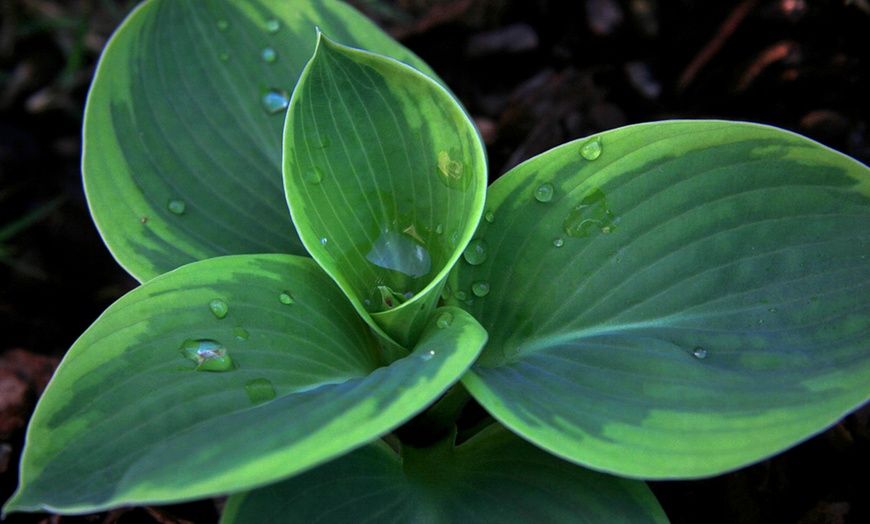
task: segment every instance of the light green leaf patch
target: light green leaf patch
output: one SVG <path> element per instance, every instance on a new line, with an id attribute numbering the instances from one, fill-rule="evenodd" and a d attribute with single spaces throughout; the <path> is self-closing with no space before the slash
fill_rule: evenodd
<path id="1" fill-rule="evenodd" d="M 492 223 L 483 221 L 474 241 L 488 255 L 480 265 L 461 263 L 450 278 L 451 303 L 467 307 L 490 333 L 491 342 L 463 381 L 475 398 L 500 421 L 537 445 L 580 464 L 621 475 L 650 478 L 693 477 L 716 474 L 772 455 L 822 430 L 870 398 L 870 172 L 867 167 L 798 135 L 759 125 L 706 121 L 673 121 L 627 127 L 561 146 L 515 168 L 492 185 L 488 197 Z"/>
<path id="2" fill-rule="evenodd" d="M 261 489 L 230 497 L 224 515 L 222 524 L 305 522 L 371 522 L 396 523 L 419 522 L 459 523 L 476 522 L 571 522 L 584 523 L 619 522 L 667 522 L 666 516 L 644 483 L 600 474 L 561 460 L 533 446 L 496 424 L 456 448 L 451 439 L 426 449 L 404 448 L 401 457 L 385 444 L 379 441 L 297 477 Z"/>
<path id="3" fill-rule="evenodd" d="M 285 130 L 284 176 L 288 203 L 299 234 L 309 252 L 345 291 L 354 305 L 371 324 L 403 346 L 410 347 L 438 300 L 443 280 L 467 244 L 482 213 L 486 184 L 486 158 L 478 133 L 460 105 L 442 86 L 418 71 L 392 59 L 340 45 L 321 35 L 314 57 L 305 70 L 291 99 Z"/>
<path id="4" fill-rule="evenodd" d="M 345 41 L 404 60 L 428 72 L 425 64 L 346 4 L 330 0 L 261 1 L 255 0 L 194 2 L 170 0 L 149 0 L 140 5 L 116 32 L 103 54 L 89 95 L 85 117 L 83 168 L 86 192 L 94 219 L 109 248 L 121 264 L 141 282 L 194 260 L 229 254 L 274 252 L 306 255 L 289 218 L 281 182 L 281 137 L 286 107 L 299 75 L 315 49 L 316 26 Z"/>
<path id="5" fill-rule="evenodd" d="M 384 367 L 378 346 L 366 326 L 337 287 L 311 259 L 286 255 L 235 255 L 190 264 L 149 281 L 112 305 L 69 351 L 40 402 L 28 429 L 20 488 L 4 511 L 47 510 L 62 513 L 83 513 L 120 505 L 180 501 L 260 486 L 303 471 L 367 443 L 413 417 L 458 379 L 478 354 L 487 336 L 468 313 L 458 309 L 438 311 L 412 354 Z"/>

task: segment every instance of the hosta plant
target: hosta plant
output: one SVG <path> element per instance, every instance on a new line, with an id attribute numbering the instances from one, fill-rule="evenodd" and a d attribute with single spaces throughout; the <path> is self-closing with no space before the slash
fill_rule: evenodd
<path id="1" fill-rule="evenodd" d="M 223 522 L 665 521 L 643 479 L 703 478 L 760 461 L 823 430 L 870 398 L 870 169 L 795 133 L 755 124 L 714 121 L 667 121 L 611 130 L 555 148 L 512 169 L 488 187 L 484 145 L 466 112 L 426 65 L 351 9 L 334 1 L 207 1 L 149 0 L 134 11 L 105 48 L 89 97 L 84 126 L 83 183 L 95 222 L 115 258 L 143 284 L 110 306 L 70 349 L 32 416 L 22 461 L 20 486 L 4 511 L 90 512 L 122 505 L 166 503 L 229 494 Z"/>

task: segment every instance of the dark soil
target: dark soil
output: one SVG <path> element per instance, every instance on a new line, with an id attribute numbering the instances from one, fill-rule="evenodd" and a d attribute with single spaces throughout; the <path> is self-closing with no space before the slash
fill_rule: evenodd
<path id="1" fill-rule="evenodd" d="M 354 3 L 431 64 L 473 114 L 487 143 L 493 178 L 521 161 L 561 143 L 622 125 L 668 118 L 715 118 L 756 121 L 797 131 L 867 163 L 870 157 L 870 3 L 866 0 L 590 0 L 571 2 L 548 0 L 358 0 Z M 109 34 L 134 4 L 129 0 L 2 0 L 0 9 L 0 334 L 0 502 L 14 490 L 26 419 L 58 360 L 101 311 L 135 285 L 105 249 L 89 217 L 80 182 L 80 126 L 84 100 L 97 57 Z M 775 458 L 732 473 L 705 480 L 650 483 L 674 523 L 842 523 L 870 522 L 870 411 L 865 407 L 828 431 Z M 8 522 L 216 522 L 218 500 L 160 508 L 136 508 L 89 516 L 12 515 Z M 2 230 L 25 216 L 31 220 L 15 235 L 4 240 Z"/>

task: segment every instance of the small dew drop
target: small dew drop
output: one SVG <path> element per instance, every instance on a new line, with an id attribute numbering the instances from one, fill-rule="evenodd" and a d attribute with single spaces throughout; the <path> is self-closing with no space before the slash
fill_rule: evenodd
<path id="1" fill-rule="evenodd" d="M 450 286 L 445 286 L 442 290 L 441 295 L 442 299 L 446 300 L 449 299 L 452 293 Z"/>
<path id="2" fill-rule="evenodd" d="M 472 265 L 479 265 L 486 261 L 488 255 L 485 241 L 482 239 L 473 239 L 468 245 L 463 254 L 463 256 L 468 263 Z"/>
<path id="3" fill-rule="evenodd" d="M 323 176 L 321 170 L 315 167 L 310 169 L 305 172 L 305 181 L 313 185 L 317 185 L 321 183 Z"/>
<path id="4" fill-rule="evenodd" d="M 232 370 L 236 367 L 229 355 L 225 347 L 217 341 L 209 339 L 199 339 L 195 340 L 187 339 L 182 344 L 179 351 L 184 357 L 196 363 L 196 371 L 222 372 Z"/>
<path id="5" fill-rule="evenodd" d="M 279 300 L 282 304 L 289 305 L 294 303 L 295 301 L 290 291 L 286 290 L 279 294 Z"/>
<path id="6" fill-rule="evenodd" d="M 216 22 L 217 28 L 221 31 L 227 31 L 230 25 L 228 21 L 223 19 L 221 19 Z"/>
<path id="7" fill-rule="evenodd" d="M 580 147 L 580 155 L 585 159 L 591 161 L 595 160 L 600 157 L 602 150 L 601 137 L 596 137 L 589 140 Z"/>
<path id="8" fill-rule="evenodd" d="M 277 54 L 275 50 L 271 47 L 267 47 L 262 50 L 261 55 L 262 60 L 268 63 L 272 63 L 276 62 L 277 58 Z"/>
<path id="9" fill-rule="evenodd" d="M 693 356 L 698 359 L 705 359 L 707 356 L 707 350 L 700 346 L 698 346 L 694 348 L 693 352 Z"/>
<path id="10" fill-rule="evenodd" d="M 181 215 L 185 213 L 186 206 L 184 202 L 180 200 L 170 200 L 167 205 L 167 209 L 172 213 L 177 215 Z"/>
<path id="11" fill-rule="evenodd" d="M 247 330 L 241 327 L 237 326 L 238 327 L 234 327 L 232 331 L 235 339 L 241 341 L 247 341 L 249 338 L 249 334 Z"/>
<path id="12" fill-rule="evenodd" d="M 274 18 L 270 18 L 265 21 L 265 28 L 268 33 L 275 33 L 279 31 L 281 27 L 280 22 Z"/>
<path id="13" fill-rule="evenodd" d="M 445 329 L 449 327 L 452 323 L 453 319 L 453 315 L 448 312 L 442 312 L 436 320 L 436 325 L 438 329 Z"/>
<path id="14" fill-rule="evenodd" d="M 493 223 L 495 220 L 495 216 L 493 212 L 491 211 L 487 211 L 484 216 L 484 219 L 489 223 Z"/>
<path id="15" fill-rule="evenodd" d="M 564 244 L 564 240 L 561 238 L 554 238 L 552 242 L 555 247 L 559 248 L 563 246 Z"/>
<path id="16" fill-rule="evenodd" d="M 209 302 L 208 306 L 210 310 L 215 317 L 219 319 L 223 319 L 227 315 L 228 311 L 228 306 L 226 302 L 220 299 L 214 299 Z"/>
<path id="17" fill-rule="evenodd" d="M 273 384 L 268 380 L 264 378 L 257 378 L 246 382 L 245 386 L 245 390 L 252 404 L 256 405 L 273 399 L 276 397 L 276 393 Z"/>
<path id="18" fill-rule="evenodd" d="M 555 191 L 554 186 L 550 183 L 544 183 L 538 187 L 535 191 L 534 195 L 535 199 L 541 202 L 550 202 L 553 198 Z"/>
<path id="19" fill-rule="evenodd" d="M 483 281 L 477 281 L 472 284 L 472 291 L 475 296 L 479 297 L 483 297 L 489 294 L 490 290 L 490 283 Z"/>
<path id="20" fill-rule="evenodd" d="M 286 92 L 273 89 L 264 94 L 261 99 L 261 104 L 266 111 L 270 114 L 279 114 L 284 112 L 289 105 L 289 96 Z"/>
<path id="21" fill-rule="evenodd" d="M 434 357 L 435 353 L 435 351 L 433 350 L 429 350 L 431 351 L 425 353 L 420 356 L 420 360 L 427 361 Z"/>
<path id="22" fill-rule="evenodd" d="M 458 300 L 462 301 L 466 300 L 467 296 L 467 292 L 460 290 L 459 290 L 455 292 L 454 297 Z"/>
<path id="23" fill-rule="evenodd" d="M 450 243 L 451 247 L 456 247 L 459 242 L 460 235 L 458 230 L 454 230 L 451 236 Z"/>
<path id="24" fill-rule="evenodd" d="M 443 234 L 444 230 L 444 225 L 439 223 L 436 227 L 435 230 L 436 234 L 440 234 L 439 235 Z"/>
<path id="25" fill-rule="evenodd" d="M 328 239 L 325 237 L 324 237 L 320 239 L 320 242 L 322 246 L 326 246 L 328 242 Z"/>

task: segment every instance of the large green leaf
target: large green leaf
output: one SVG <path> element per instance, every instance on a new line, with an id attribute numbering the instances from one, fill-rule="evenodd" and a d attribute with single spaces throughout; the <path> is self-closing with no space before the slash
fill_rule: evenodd
<path id="1" fill-rule="evenodd" d="M 557 523 L 667 522 L 666 517 L 648 488 L 643 483 L 597 473 L 561 460 L 534 447 L 498 425 L 493 425 L 464 444 L 454 447 L 451 440 L 426 449 L 404 448 L 402 458 L 383 442 L 375 443 L 288 481 L 230 497 L 222 524 L 312 522 L 447 523 L 520 522 Z"/>
<path id="2" fill-rule="evenodd" d="M 357 309 L 370 322 L 372 312 L 379 326 L 400 345 L 410 346 L 440 296 L 442 282 L 470 239 L 481 216 L 487 181 L 485 151 L 473 124 L 460 105 L 443 87 L 418 71 L 392 59 L 339 45 L 321 35 L 314 57 L 304 71 L 290 103 L 285 132 L 284 174 L 289 206 L 299 234 L 309 252 L 346 292 Z"/>
<path id="3" fill-rule="evenodd" d="M 101 58 L 88 100 L 85 116 L 83 170 L 88 201 L 98 228 L 118 261 L 141 282 L 191 261 L 220 255 L 268 252 L 306 254 L 288 216 L 281 178 L 281 136 L 287 99 L 315 47 L 317 26 L 347 43 L 357 45 L 401 59 L 429 72 L 425 64 L 350 7 L 332 0 L 223 0 L 201 1 L 149 0 L 136 9 L 114 35 Z"/>
<path id="4" fill-rule="evenodd" d="M 40 402 L 28 429 L 20 487 L 5 511 L 87 512 L 122 504 L 184 500 L 260 486 L 302 471 L 366 443 L 411 418 L 458 380 L 482 348 L 487 335 L 468 314 L 459 309 L 438 311 L 413 354 L 383 368 L 377 345 L 366 326 L 337 287 L 312 259 L 287 255 L 235 255 L 193 263 L 149 281 L 112 305 L 69 351 Z"/>
<path id="5" fill-rule="evenodd" d="M 818 432 L 870 398 L 870 170 L 851 159 L 795 134 L 760 125 L 703 121 L 674 121 L 626 127 L 556 148 L 517 167 L 494 183 L 488 196 L 493 222 L 483 222 L 478 233 L 488 255 L 484 264 L 459 264 L 451 278 L 451 302 L 468 308 L 490 333 L 491 341 L 463 383 L 495 417 L 526 438 L 556 454 L 600 470 L 646 478 L 691 477 L 714 474 L 764 458 Z"/>

